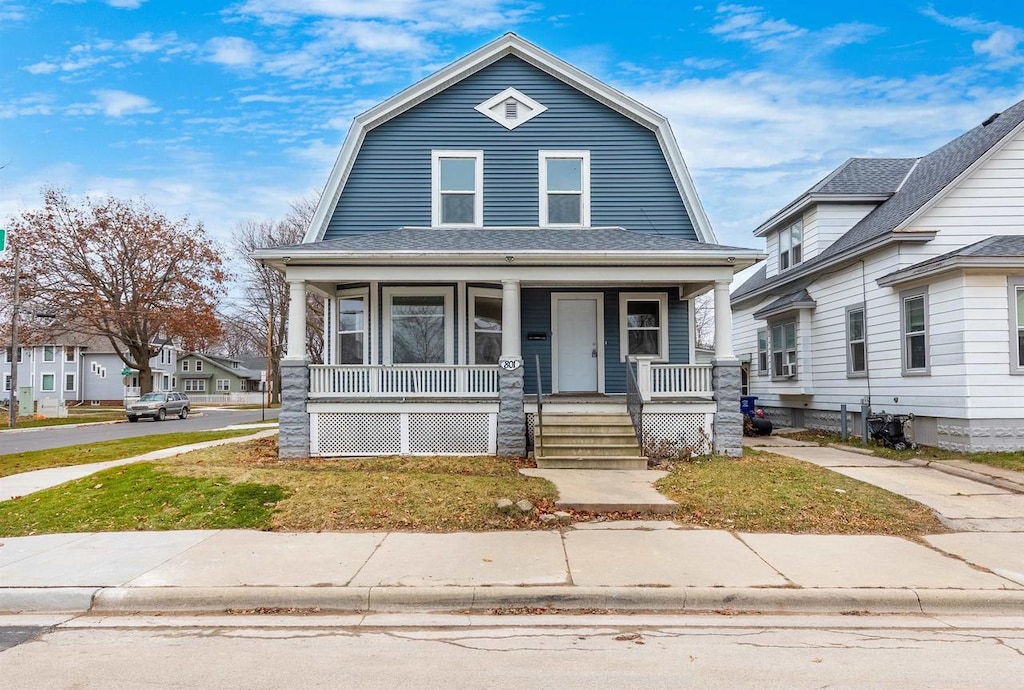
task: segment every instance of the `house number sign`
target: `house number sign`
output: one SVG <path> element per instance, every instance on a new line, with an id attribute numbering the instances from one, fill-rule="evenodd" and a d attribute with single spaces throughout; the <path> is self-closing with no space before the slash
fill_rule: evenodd
<path id="1" fill-rule="evenodd" d="M 508 358 L 506 359 L 499 359 L 499 367 L 508 371 L 513 371 L 522 366 L 523 362 L 521 358 Z"/>

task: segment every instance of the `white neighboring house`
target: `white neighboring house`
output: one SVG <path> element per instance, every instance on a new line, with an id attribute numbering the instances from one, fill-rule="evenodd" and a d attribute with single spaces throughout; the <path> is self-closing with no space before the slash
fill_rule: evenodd
<path id="1" fill-rule="evenodd" d="M 138 396 L 139 382 L 137 372 L 126 380 L 120 375 L 125 365 L 106 338 L 92 337 L 67 332 L 52 344 L 19 346 L 18 357 L 18 389 L 32 387 L 32 399 L 37 402 L 49 399 L 59 400 L 63 405 L 89 404 L 120 404 L 124 398 Z M 175 384 L 175 370 L 178 354 L 173 342 L 167 340 L 160 344 L 160 350 L 150 361 L 153 378 L 153 391 L 172 390 Z M 0 359 L 1 378 L 0 399 L 8 399 L 11 394 L 11 350 L 8 346 Z"/>
<path id="2" fill-rule="evenodd" d="M 732 297 L 734 349 L 749 363 L 750 392 L 776 423 L 838 430 L 840 405 L 846 403 L 854 431 L 863 400 L 876 412 L 914 413 L 913 434 L 919 443 L 969 451 L 1024 449 L 1024 238 L 1024 106 L 1022 101 L 922 158 L 903 159 L 850 159 L 754 231 L 766 239 L 768 260 Z"/>

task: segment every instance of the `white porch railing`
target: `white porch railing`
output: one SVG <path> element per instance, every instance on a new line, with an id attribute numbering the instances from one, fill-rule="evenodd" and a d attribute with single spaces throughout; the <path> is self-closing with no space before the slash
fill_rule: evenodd
<path id="1" fill-rule="evenodd" d="M 499 368 L 492 365 L 459 365 L 430 364 L 426 365 L 310 365 L 310 397 L 428 397 L 467 396 L 497 398 L 499 386 Z"/>
<path id="2" fill-rule="evenodd" d="M 653 364 L 650 360 L 643 358 L 636 358 L 637 366 L 637 381 L 644 400 L 662 397 L 709 396 L 713 395 L 712 374 L 712 365 Z"/>

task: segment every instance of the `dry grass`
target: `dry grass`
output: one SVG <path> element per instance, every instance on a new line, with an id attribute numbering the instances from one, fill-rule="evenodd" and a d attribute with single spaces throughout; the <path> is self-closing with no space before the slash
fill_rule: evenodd
<path id="1" fill-rule="evenodd" d="M 674 517 L 679 521 L 711 528 L 758 532 L 829 534 L 880 534 L 912 536 L 946 531 L 930 509 L 913 501 L 812 464 L 767 453 L 749 452 L 740 459 L 718 458 L 675 465 L 671 474 L 658 483 L 658 489 L 681 505 Z"/>

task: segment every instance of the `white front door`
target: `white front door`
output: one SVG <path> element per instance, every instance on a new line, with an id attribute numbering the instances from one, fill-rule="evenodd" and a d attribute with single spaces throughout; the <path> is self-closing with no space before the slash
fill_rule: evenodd
<path id="1" fill-rule="evenodd" d="M 556 327 L 556 345 L 554 369 L 557 373 L 557 392 L 595 392 L 599 390 L 600 356 L 602 349 L 599 334 L 599 306 L 601 301 L 599 296 L 556 296 L 555 301 L 557 316 Z"/>

